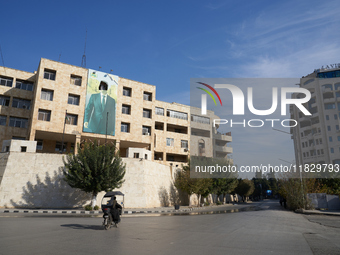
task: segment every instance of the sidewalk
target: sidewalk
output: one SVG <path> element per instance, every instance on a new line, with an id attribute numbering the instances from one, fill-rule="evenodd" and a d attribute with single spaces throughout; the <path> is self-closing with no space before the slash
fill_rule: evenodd
<path id="1" fill-rule="evenodd" d="M 307 210 L 301 209 L 294 212 L 299 213 L 310 215 L 321 215 L 336 216 L 340 216 L 340 211 L 338 210 Z"/>
<path id="2" fill-rule="evenodd" d="M 237 204 L 232 204 L 218 205 L 198 207 L 180 206 L 180 210 L 175 210 L 173 206 L 169 207 L 147 208 L 123 208 L 123 215 L 138 214 L 163 214 L 184 213 L 188 213 L 194 211 L 202 211 L 200 212 L 209 211 L 221 211 L 228 210 L 239 209 L 247 207 L 257 206 L 251 203 L 241 203 Z M 102 215 L 102 210 L 92 211 L 86 211 L 82 209 L 21 209 L 9 208 L 11 209 L 0 208 L 0 215 L 9 213 L 11 214 L 15 213 L 34 214 L 50 214 L 63 215 L 67 214 L 76 215 Z"/>

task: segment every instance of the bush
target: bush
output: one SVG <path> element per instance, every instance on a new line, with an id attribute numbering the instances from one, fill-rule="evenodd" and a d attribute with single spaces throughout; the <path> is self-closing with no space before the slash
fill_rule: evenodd
<path id="1" fill-rule="evenodd" d="M 217 200 L 216 205 L 222 205 L 222 202 L 218 201 Z"/>
<path id="2" fill-rule="evenodd" d="M 83 208 L 87 211 L 92 211 L 92 206 L 91 205 L 87 205 Z"/>
<path id="3" fill-rule="evenodd" d="M 99 206 L 97 204 L 95 207 L 94 205 L 94 210 L 99 210 Z"/>

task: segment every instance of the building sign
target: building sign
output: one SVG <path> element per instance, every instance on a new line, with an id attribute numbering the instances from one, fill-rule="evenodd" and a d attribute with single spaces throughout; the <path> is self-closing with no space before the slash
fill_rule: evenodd
<path id="1" fill-rule="evenodd" d="M 90 69 L 89 68 L 87 87 L 85 109 L 83 128 L 83 132 L 86 132 L 100 134 L 115 135 L 116 110 L 117 96 L 117 92 L 119 80 L 119 77 L 114 75 Z"/>
<path id="2" fill-rule="evenodd" d="M 321 66 L 321 68 L 317 69 L 315 69 L 316 72 L 320 72 L 320 71 L 333 69 L 340 68 L 340 63 L 336 63 L 334 64 L 330 64 L 325 66 Z"/>

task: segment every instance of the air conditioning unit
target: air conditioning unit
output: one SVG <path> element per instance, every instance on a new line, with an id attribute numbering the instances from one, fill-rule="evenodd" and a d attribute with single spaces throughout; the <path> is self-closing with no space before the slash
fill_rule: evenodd
<path id="1" fill-rule="evenodd" d="M 143 132 L 143 136 L 144 135 L 150 136 L 150 133 L 146 132 Z"/>

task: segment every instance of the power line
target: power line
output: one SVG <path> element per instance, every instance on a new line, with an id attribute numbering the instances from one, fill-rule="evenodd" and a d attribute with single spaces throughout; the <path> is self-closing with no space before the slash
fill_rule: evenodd
<path id="1" fill-rule="evenodd" d="M 6 73 L 5 65 L 3 56 L 1 48 L 1 44 L 0 47 L 0 52 L 3 66 L 5 73 Z"/>

